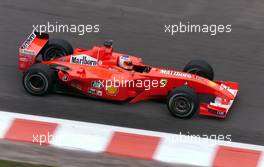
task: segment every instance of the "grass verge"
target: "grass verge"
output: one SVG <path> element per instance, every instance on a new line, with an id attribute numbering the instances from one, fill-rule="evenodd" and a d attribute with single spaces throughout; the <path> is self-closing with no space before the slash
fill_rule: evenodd
<path id="1" fill-rule="evenodd" d="M 26 163 L 13 161 L 5 160 L 0 160 L 0 167 L 53 167 L 51 166 L 41 165 Z"/>

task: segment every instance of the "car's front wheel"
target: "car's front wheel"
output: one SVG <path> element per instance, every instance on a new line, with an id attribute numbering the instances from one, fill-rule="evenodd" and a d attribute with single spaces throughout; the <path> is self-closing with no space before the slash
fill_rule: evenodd
<path id="1" fill-rule="evenodd" d="M 44 95 L 48 93 L 52 90 L 55 76 L 54 72 L 48 65 L 42 64 L 36 64 L 32 66 L 25 72 L 23 78 L 23 82 L 22 82 L 24 87 L 27 92 L 33 95 L 39 96 Z"/>
<path id="2" fill-rule="evenodd" d="M 183 118 L 189 118 L 193 116 L 197 111 L 199 107 L 199 100 L 198 96 L 190 87 L 186 86 L 182 86 L 173 90 L 168 96 L 167 101 L 167 106 L 171 114 L 176 117 Z"/>
<path id="3" fill-rule="evenodd" d="M 186 72 L 201 76 L 202 77 L 209 79 L 209 80 L 213 80 L 214 78 L 214 71 L 210 64 L 203 60 L 193 60 L 191 61 L 185 66 L 183 71 Z"/>

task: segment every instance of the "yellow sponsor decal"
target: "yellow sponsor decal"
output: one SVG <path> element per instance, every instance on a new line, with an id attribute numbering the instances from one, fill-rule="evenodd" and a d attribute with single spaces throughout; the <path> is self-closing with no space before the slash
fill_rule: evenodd
<path id="1" fill-rule="evenodd" d="M 161 86 L 159 87 L 165 87 L 167 84 L 168 80 L 166 79 L 161 79 L 160 82 Z"/>
<path id="2" fill-rule="evenodd" d="M 106 93 L 109 95 L 114 96 L 118 93 L 119 89 L 119 88 L 112 85 L 113 86 L 106 87 Z"/>
<path id="3" fill-rule="evenodd" d="M 211 81 L 208 82 L 209 86 L 214 87 L 218 85 L 214 82 L 212 81 Z"/>

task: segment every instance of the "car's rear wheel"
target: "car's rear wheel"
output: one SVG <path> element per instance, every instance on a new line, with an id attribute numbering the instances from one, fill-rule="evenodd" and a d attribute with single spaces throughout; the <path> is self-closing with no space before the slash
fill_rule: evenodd
<path id="1" fill-rule="evenodd" d="M 185 66 L 183 71 L 186 72 L 201 76 L 202 77 L 209 79 L 209 80 L 213 80 L 214 78 L 214 71 L 210 64 L 203 60 L 193 60 L 191 61 Z"/>
<path id="2" fill-rule="evenodd" d="M 182 86 L 173 90 L 168 96 L 167 101 L 167 106 L 171 114 L 176 117 L 183 118 L 189 118 L 193 116 L 197 111 L 199 107 L 199 100 L 198 96 L 190 87 L 186 86 Z"/>
<path id="3" fill-rule="evenodd" d="M 48 42 L 48 43 L 43 49 L 41 52 L 42 58 L 42 60 L 49 61 L 47 60 L 52 60 L 58 58 L 68 55 L 73 54 L 73 49 L 70 43 L 65 40 L 61 39 L 53 39 Z"/>
<path id="4" fill-rule="evenodd" d="M 32 66 L 25 72 L 23 78 L 23 82 L 22 82 L 24 87 L 27 92 L 33 95 L 39 96 L 44 95 L 48 93 L 52 90 L 55 77 L 55 73 L 48 65 L 42 64 L 36 64 Z"/>

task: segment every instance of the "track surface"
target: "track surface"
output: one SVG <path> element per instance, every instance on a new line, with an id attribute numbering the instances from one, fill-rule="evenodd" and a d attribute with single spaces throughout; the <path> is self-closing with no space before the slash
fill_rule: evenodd
<path id="1" fill-rule="evenodd" d="M 152 161 L 135 159 L 124 157 L 109 155 L 108 154 L 90 153 L 74 150 L 76 151 L 55 148 L 51 147 L 44 147 L 36 145 L 30 144 L 12 142 L 4 141 L 0 140 L 0 150 L 1 148 L 0 157 L 1 160 L 9 160 L 25 162 L 36 164 L 42 164 L 59 167 L 87 167 L 87 165 L 94 167 L 110 166 L 119 167 L 135 167 L 133 166 L 142 167 L 193 167 L 191 166 L 183 165 L 179 165 L 164 163 L 156 161 Z"/>
<path id="2" fill-rule="evenodd" d="M 264 145 L 264 112 L 263 93 L 264 77 L 263 73 L 264 55 L 264 2 L 260 0 L 224 0 L 220 1 L 202 0 L 192 0 L 188 1 L 182 0 L 144 0 L 140 1 L 116 0 L 100 0 L 96 1 L 80 0 L 48 0 L 44 1 L 40 0 L 1 0 L 0 5 L 0 77 L 0 110 L 47 116 L 76 120 L 136 128 L 175 133 L 208 134 L 231 134 L 233 141 Z M 210 62 L 215 69 L 216 79 L 223 79 L 240 82 L 241 87 L 238 98 L 226 120 L 213 119 L 205 117 L 197 116 L 189 120 L 182 120 L 171 117 L 167 110 L 166 105 L 155 101 L 142 102 L 135 104 L 123 103 L 119 104 L 53 94 L 46 97 L 34 97 L 26 94 L 21 85 L 21 75 L 17 70 L 17 54 L 19 46 L 30 32 L 33 24 L 46 24 L 47 21 L 71 24 L 100 24 L 100 33 L 81 36 L 69 33 L 52 34 L 52 36 L 68 39 L 75 46 L 88 48 L 95 44 L 101 44 L 104 39 L 113 39 L 116 51 L 124 52 L 144 58 L 145 62 L 157 66 L 176 69 L 180 69 L 191 59 L 202 58 Z M 205 34 L 183 34 L 172 37 L 164 32 L 163 24 L 175 24 L 181 21 L 188 21 L 199 24 L 232 24 L 232 33 L 211 37 Z"/>

